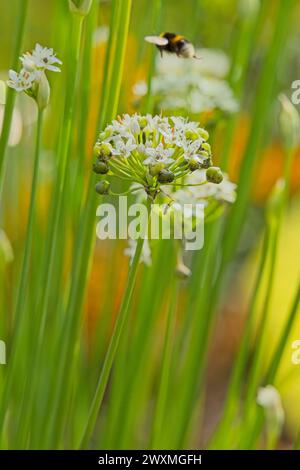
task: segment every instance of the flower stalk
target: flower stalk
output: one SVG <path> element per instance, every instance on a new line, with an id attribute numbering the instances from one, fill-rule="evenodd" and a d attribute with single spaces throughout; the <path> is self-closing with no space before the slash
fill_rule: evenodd
<path id="1" fill-rule="evenodd" d="M 122 303 L 115 325 L 106 355 L 93 400 L 89 413 L 86 426 L 79 444 L 79 449 L 86 449 L 95 427 L 97 419 L 107 385 L 111 370 L 118 348 L 122 332 L 127 322 L 129 314 L 129 307 L 132 297 L 139 263 L 142 252 L 144 241 L 143 237 L 147 235 L 142 233 L 142 236 L 137 240 L 136 249 L 130 269 L 124 297 Z M 147 211 L 150 216 L 151 204 L 151 199 L 148 197 L 147 204 Z"/>

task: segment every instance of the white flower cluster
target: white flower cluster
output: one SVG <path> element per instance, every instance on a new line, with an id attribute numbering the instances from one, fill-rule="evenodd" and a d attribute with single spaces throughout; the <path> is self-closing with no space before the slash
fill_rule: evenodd
<path id="1" fill-rule="evenodd" d="M 207 141 L 209 136 L 206 130 L 202 129 L 199 124 L 180 117 L 142 116 L 136 114 L 131 116 L 127 114 L 109 124 L 100 134 L 95 146 L 97 160 L 94 165 L 94 171 L 99 174 L 109 173 L 129 181 L 141 184 L 149 196 L 155 197 L 158 193 L 160 185 L 171 184 L 197 170 L 202 168 L 206 169 L 212 166 L 210 146 Z"/>
<path id="2" fill-rule="evenodd" d="M 47 70 L 55 72 L 60 72 L 59 68 L 56 64 L 63 64 L 56 56 L 52 48 L 48 48 L 44 47 L 37 43 L 32 53 L 27 52 L 20 57 L 22 65 L 20 72 L 17 72 L 13 70 L 9 70 L 9 79 L 7 82 L 8 86 L 19 92 L 23 91 L 34 97 L 36 87 L 39 83 L 45 71 Z"/>
<path id="3" fill-rule="evenodd" d="M 223 52 L 205 49 L 199 49 L 196 53 L 202 60 L 184 61 L 180 61 L 172 55 L 166 56 L 162 60 L 158 58 L 156 66 L 156 74 L 152 81 L 152 94 L 154 95 L 157 108 L 172 111 L 175 109 L 192 114 L 196 114 L 202 112 L 208 112 L 217 109 L 227 113 L 232 113 L 237 111 L 238 107 L 236 100 L 230 87 L 225 79 L 229 68 L 229 62 L 227 57 Z M 143 81 L 139 81 L 134 85 L 133 92 L 136 98 L 139 99 L 147 93 L 147 84 Z"/>

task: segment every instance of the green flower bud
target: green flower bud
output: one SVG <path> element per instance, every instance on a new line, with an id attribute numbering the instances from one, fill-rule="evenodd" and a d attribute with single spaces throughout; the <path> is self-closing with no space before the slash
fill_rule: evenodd
<path id="1" fill-rule="evenodd" d="M 88 14 L 92 4 L 92 0 L 69 0 L 69 7 L 71 12 L 79 15 L 84 16 Z"/>
<path id="2" fill-rule="evenodd" d="M 157 162 L 159 163 L 150 164 L 149 167 L 149 172 L 152 177 L 156 176 L 163 170 L 165 166 L 162 162 Z"/>
<path id="3" fill-rule="evenodd" d="M 294 150 L 298 146 L 300 139 L 300 115 L 295 107 L 287 97 L 282 93 L 279 98 L 281 104 L 281 108 L 279 117 L 279 121 L 280 129 L 285 147 L 288 150 Z"/>
<path id="4" fill-rule="evenodd" d="M 185 135 L 187 139 L 192 140 L 193 140 L 193 141 L 198 139 L 199 138 L 199 134 L 197 130 L 195 129 L 188 129 L 185 131 Z"/>
<path id="5" fill-rule="evenodd" d="M 212 160 L 209 156 L 208 158 L 205 158 L 201 163 L 201 168 L 203 169 L 207 169 L 211 167 L 212 165 Z"/>
<path id="6" fill-rule="evenodd" d="M 210 156 L 210 154 L 205 150 L 200 150 L 199 153 L 200 156 L 201 154 L 201 157 L 205 158 L 209 158 Z"/>
<path id="7" fill-rule="evenodd" d="M 46 108 L 49 102 L 50 96 L 50 88 L 48 80 L 44 72 L 41 72 L 41 73 L 36 94 L 36 101 L 40 110 L 42 110 Z"/>
<path id="8" fill-rule="evenodd" d="M 208 182 L 211 182 L 216 184 L 220 184 L 223 180 L 223 175 L 220 169 L 220 168 L 211 166 L 213 167 L 208 168 L 206 172 L 206 178 Z"/>
<path id="9" fill-rule="evenodd" d="M 103 161 L 98 159 L 93 165 L 93 171 L 98 174 L 104 174 L 108 173 L 109 169 L 109 168 L 106 162 Z"/>
<path id="10" fill-rule="evenodd" d="M 194 171 L 200 168 L 201 167 L 201 163 L 199 158 L 195 156 L 196 157 L 191 157 L 188 162 L 189 168 L 192 171 Z"/>
<path id="11" fill-rule="evenodd" d="M 181 279 L 186 279 L 190 277 L 192 273 L 190 269 L 186 266 L 183 264 L 177 264 L 176 268 L 176 272 L 177 276 Z"/>
<path id="12" fill-rule="evenodd" d="M 211 155 L 211 147 L 209 143 L 205 142 L 203 142 L 201 146 L 201 148 L 205 151 L 210 155 Z"/>
<path id="13" fill-rule="evenodd" d="M 111 156 L 112 155 L 112 151 L 113 149 L 110 143 L 104 142 L 96 142 L 95 146 L 94 147 L 94 154 L 95 152 L 96 156 L 100 156 L 105 159 Z"/>
<path id="14" fill-rule="evenodd" d="M 97 183 L 95 187 L 96 192 L 101 195 L 105 195 L 109 194 L 110 184 L 108 181 L 104 180 L 102 180 Z"/>
<path id="15" fill-rule="evenodd" d="M 106 140 L 104 139 L 108 136 L 105 134 L 108 134 L 104 131 L 103 131 L 99 133 L 99 140 L 101 141 Z M 94 144 L 97 145 L 97 144 L 98 143 Z"/>
<path id="16" fill-rule="evenodd" d="M 200 137 L 204 139 L 205 141 L 209 139 L 209 134 L 205 129 L 199 128 L 198 130 Z M 202 145 L 203 147 L 203 144 Z"/>
<path id="17" fill-rule="evenodd" d="M 160 171 L 157 178 L 160 183 L 170 183 L 174 181 L 174 175 L 171 171 L 167 169 L 164 169 Z"/>
<path id="18" fill-rule="evenodd" d="M 147 126 L 147 121 L 146 117 L 142 117 L 144 116 L 140 117 L 139 116 L 138 122 L 141 128 L 142 129 Z"/>

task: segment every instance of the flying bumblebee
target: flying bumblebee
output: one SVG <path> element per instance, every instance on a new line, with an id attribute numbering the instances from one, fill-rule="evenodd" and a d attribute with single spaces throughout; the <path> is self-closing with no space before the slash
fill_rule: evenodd
<path id="1" fill-rule="evenodd" d="M 200 59 L 195 54 L 195 49 L 192 43 L 183 36 L 173 33 L 165 32 L 167 33 L 162 33 L 158 36 L 146 36 L 144 39 L 148 42 L 156 45 L 160 52 L 162 57 L 164 52 L 176 54 L 179 58 L 193 58 Z"/>

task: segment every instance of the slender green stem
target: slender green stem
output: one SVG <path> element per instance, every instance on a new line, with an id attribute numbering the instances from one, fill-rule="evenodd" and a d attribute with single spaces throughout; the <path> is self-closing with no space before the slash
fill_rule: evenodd
<path id="1" fill-rule="evenodd" d="M 6 98 L 6 102 L 4 114 L 2 130 L 0 140 L 0 199 L 2 194 L 2 188 L 5 170 L 5 161 L 6 149 L 9 137 L 14 106 L 16 95 L 15 91 L 11 88 L 7 88 Z M 28 8 L 28 0 L 24 0 L 19 3 L 19 10 L 17 16 L 16 38 L 13 56 L 12 67 L 14 70 L 18 68 L 19 58 L 21 51 L 25 28 Z"/>
<path id="2" fill-rule="evenodd" d="M 234 53 L 228 80 L 238 100 L 242 99 L 243 91 L 247 92 L 243 87 L 246 77 L 247 70 L 249 66 L 256 29 L 257 19 L 258 15 L 263 15 L 265 8 L 249 3 L 251 11 L 246 15 L 244 11 L 239 21 L 238 27 L 236 29 L 236 35 L 234 39 Z M 231 116 L 226 126 L 226 129 L 220 164 L 221 168 L 226 172 L 228 169 L 230 153 L 235 130 L 240 115 L 237 113 Z"/>
<path id="3" fill-rule="evenodd" d="M 161 435 L 166 412 L 166 407 L 169 384 L 169 378 L 171 366 L 172 356 L 173 338 L 175 327 L 178 287 L 178 281 L 173 278 L 173 286 L 170 293 L 170 303 L 168 311 L 166 329 L 163 352 L 161 374 L 157 400 L 156 406 L 154 414 L 152 433 L 151 444 L 151 449 L 159 449 L 161 444 Z"/>
<path id="4" fill-rule="evenodd" d="M 120 338 L 127 321 L 129 313 L 129 306 L 132 296 L 135 284 L 137 274 L 137 270 L 143 248 L 144 240 L 142 236 L 137 242 L 135 254 L 130 269 L 125 293 L 110 342 L 99 379 L 97 387 L 89 413 L 86 426 L 81 440 L 79 446 L 81 449 L 85 449 L 87 446 L 94 430 L 105 392 L 115 356 L 118 349 Z M 151 204 L 148 200 L 147 210 L 150 211 Z"/>
<path id="5" fill-rule="evenodd" d="M 51 415 L 43 440 L 47 443 L 50 435 L 57 441 L 61 432 L 63 415 L 61 411 L 62 403 L 68 399 L 70 363 L 73 359 L 73 354 L 79 329 L 81 324 L 83 303 L 91 261 L 91 256 L 94 245 L 94 233 L 96 205 L 98 201 L 95 196 L 95 175 L 91 173 L 88 188 L 86 201 L 83 205 L 80 216 L 80 225 L 74 248 L 74 258 L 70 288 L 63 327 L 61 333 L 62 347 L 60 341 L 57 342 L 58 351 L 57 355 L 60 359 L 56 376 L 57 387 L 48 405 Z M 125 0 L 121 2 L 115 1 L 116 5 L 112 8 L 121 7 L 120 21 L 112 28 L 110 33 L 114 36 L 114 42 L 119 41 L 122 46 L 116 52 L 111 80 L 107 82 L 107 87 L 106 93 L 110 93 L 112 97 L 105 116 L 100 113 L 102 123 L 112 119 L 114 110 L 118 104 L 121 84 L 120 79 L 123 73 L 124 57 L 128 34 L 129 20 L 131 9 L 131 0 Z M 105 75 L 109 71 L 103 71 Z M 123 18 L 128 19 L 123 22 Z"/>
<path id="6" fill-rule="evenodd" d="M 12 348 L 9 372 L 5 386 L 1 409 L 0 422 L 2 425 L 4 415 L 7 408 L 7 401 L 9 398 L 13 381 L 15 377 L 16 359 L 17 358 L 18 344 L 22 332 L 22 328 L 25 320 L 22 315 L 25 304 L 27 283 L 30 265 L 30 259 L 32 247 L 33 232 L 38 182 L 39 165 L 40 159 L 42 135 L 42 131 L 43 111 L 38 110 L 38 114 L 34 163 L 33 175 L 29 209 L 27 227 L 25 241 L 25 246 L 19 285 L 17 293 L 14 316 L 15 331 L 12 341 Z"/>
<path id="7" fill-rule="evenodd" d="M 247 318 L 241 343 L 239 347 L 238 355 L 234 363 L 230 381 L 228 388 L 227 395 L 222 418 L 217 430 L 212 439 L 210 446 L 211 449 L 217 449 L 224 446 L 232 436 L 228 431 L 229 427 L 233 428 L 232 423 L 237 414 L 239 406 L 239 394 L 241 391 L 243 383 L 243 375 L 246 369 L 250 346 L 252 328 L 255 310 L 257 303 L 258 294 L 259 294 L 265 270 L 270 241 L 270 234 L 267 227 L 261 252 L 260 262 L 258 267 L 256 279 L 253 289 L 248 311 Z"/>
<path id="8" fill-rule="evenodd" d="M 73 14 L 72 19 L 71 41 L 72 47 L 70 54 L 69 71 L 70 79 L 68 82 L 63 121 L 60 139 L 59 150 L 60 148 L 58 175 L 54 192 L 54 199 L 55 209 L 53 214 L 53 218 L 50 222 L 51 243 L 46 257 L 47 263 L 44 267 L 45 284 L 41 294 L 40 302 L 38 306 L 39 318 L 39 326 L 37 330 L 37 342 L 33 359 L 32 370 L 32 380 L 27 390 L 28 396 L 24 403 L 24 415 L 22 418 L 22 427 L 24 427 L 24 435 L 27 435 L 26 431 L 30 425 L 30 418 L 32 415 L 33 408 L 36 403 L 36 395 L 39 378 L 39 369 L 38 364 L 41 359 L 41 353 L 44 342 L 44 338 L 50 295 L 54 293 L 53 284 L 53 273 L 55 265 L 57 250 L 57 245 L 59 238 L 59 224 L 63 207 L 63 198 L 67 175 L 66 172 L 70 147 L 70 138 L 73 118 L 74 116 L 74 99 L 77 81 L 76 79 L 80 52 L 83 16 Z M 35 439 L 37 428 L 32 434 L 32 438 Z M 47 272 L 45 270 L 47 265 Z"/>
<path id="9" fill-rule="evenodd" d="M 126 371 L 122 370 L 114 375 L 114 387 L 120 390 L 121 383 L 124 388 L 117 402 L 116 411 L 115 410 L 115 402 L 110 401 L 110 416 L 114 415 L 111 426 L 113 431 L 112 444 L 115 448 L 125 449 L 130 446 L 140 419 L 146 398 L 152 383 L 151 368 L 146 371 L 144 366 L 153 357 L 152 342 L 156 322 L 159 321 L 161 305 L 164 301 L 165 293 L 169 290 L 169 286 L 172 282 L 171 279 L 174 275 L 173 247 L 169 240 L 159 240 L 156 247 L 152 248 L 152 265 L 142 280 L 139 301 L 136 311 L 136 318 L 132 329 L 131 338 L 126 354 L 128 358 L 128 367 Z M 157 282 L 157 271 L 160 271 L 160 283 Z"/>
<path id="10" fill-rule="evenodd" d="M 274 214 L 272 208 L 270 210 L 269 223 L 272 236 L 271 241 L 270 266 L 265 296 L 262 312 L 262 317 L 260 323 L 257 337 L 255 343 L 256 347 L 248 380 L 247 394 L 245 400 L 246 417 L 251 421 L 251 412 L 261 373 L 262 365 L 262 356 L 265 350 L 266 334 L 266 326 L 269 319 L 269 311 L 271 303 L 278 250 L 280 231 L 287 201 L 290 172 L 294 151 L 290 148 L 286 150 L 286 158 L 284 167 L 283 186 L 277 198 L 279 198 L 278 207 Z M 246 428 L 241 440 L 241 447 L 250 448 L 259 432 L 260 426 L 263 421 L 263 415 L 260 409 L 254 421 L 253 429 L 249 423 L 250 430 Z M 275 362 L 272 367 L 276 371 L 283 349 L 278 349 L 276 358 L 275 354 Z M 287 323 L 287 328 L 291 327 L 291 323 Z M 279 347 L 283 347 L 282 343 L 279 343 Z"/>
<path id="11" fill-rule="evenodd" d="M 273 37 L 267 54 L 264 68 L 263 68 L 255 99 L 255 106 L 252 124 L 252 128 L 250 132 L 247 148 L 242 162 L 237 193 L 237 200 L 233 207 L 233 209 L 228 221 L 231 231 L 227 231 L 224 242 L 222 266 L 224 266 L 231 258 L 235 250 L 239 236 L 245 220 L 245 214 L 251 191 L 257 153 L 262 140 L 267 113 L 269 112 L 269 104 L 271 100 L 275 81 L 275 76 L 274 72 L 285 43 L 285 38 L 288 30 L 290 18 L 293 10 L 294 0 L 281 0 L 278 8 Z"/>

